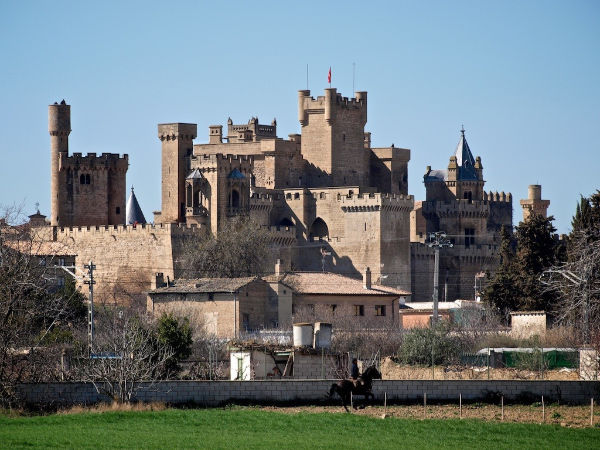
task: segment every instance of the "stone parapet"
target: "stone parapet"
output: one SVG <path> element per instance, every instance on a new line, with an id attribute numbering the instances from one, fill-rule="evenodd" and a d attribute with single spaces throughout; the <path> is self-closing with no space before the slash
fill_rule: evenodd
<path id="1" fill-rule="evenodd" d="M 59 170 L 72 169 L 101 170 L 108 170 L 127 171 L 128 167 L 128 153 L 121 156 L 119 154 L 103 153 L 99 156 L 94 153 L 89 153 L 85 156 L 81 153 L 74 153 L 70 156 L 66 153 L 59 153 Z"/>

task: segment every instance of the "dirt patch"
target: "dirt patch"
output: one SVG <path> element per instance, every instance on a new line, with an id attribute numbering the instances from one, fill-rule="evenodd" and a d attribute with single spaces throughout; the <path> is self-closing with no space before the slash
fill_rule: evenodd
<path id="1" fill-rule="evenodd" d="M 475 419 L 490 422 L 536 423 L 540 424 L 544 423 L 577 428 L 590 427 L 590 406 L 579 406 L 545 405 L 545 419 L 541 404 L 527 405 L 505 405 L 503 418 L 501 405 L 477 404 L 471 405 L 462 405 L 462 419 Z M 407 405 L 405 406 L 390 406 L 386 409 L 382 406 L 370 406 L 361 410 L 352 410 L 353 414 L 382 418 L 384 414 L 388 417 L 423 420 L 432 419 L 461 419 L 461 413 L 458 405 L 433 405 L 425 407 L 421 405 Z M 262 410 L 291 414 L 306 413 L 345 413 L 343 407 L 323 406 L 306 406 L 304 407 L 259 407 Z M 597 427 L 600 422 L 600 412 L 595 411 L 593 424 Z"/>
<path id="2" fill-rule="evenodd" d="M 398 364 L 389 358 L 385 358 L 381 363 L 381 371 L 383 379 L 392 380 L 422 380 L 426 379 L 447 380 L 469 380 L 484 379 L 507 380 L 513 379 L 518 380 L 535 380 L 539 379 L 552 380 L 580 380 L 579 375 L 577 370 L 568 369 L 556 370 L 549 370 L 542 373 L 538 372 L 508 368 L 490 368 L 488 373 L 488 368 L 474 367 L 450 367 L 436 366 L 432 371 L 432 367 L 420 367 Z"/>

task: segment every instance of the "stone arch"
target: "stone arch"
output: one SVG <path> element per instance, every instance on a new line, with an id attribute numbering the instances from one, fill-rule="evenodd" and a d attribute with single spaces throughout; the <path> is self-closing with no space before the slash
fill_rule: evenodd
<path id="1" fill-rule="evenodd" d="M 328 227 L 325 221 L 318 216 L 313 222 L 310 228 L 309 233 L 309 238 L 311 241 L 316 239 L 321 240 L 329 238 L 329 232 Z"/>

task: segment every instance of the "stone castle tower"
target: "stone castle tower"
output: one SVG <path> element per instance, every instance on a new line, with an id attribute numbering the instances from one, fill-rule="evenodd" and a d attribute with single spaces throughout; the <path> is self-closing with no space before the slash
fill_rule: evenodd
<path id="1" fill-rule="evenodd" d="M 298 118 L 302 128 L 301 153 L 313 170 L 309 174 L 308 186 L 369 186 L 369 177 L 370 151 L 365 149 L 365 137 L 364 128 L 367 121 L 367 92 L 355 92 L 355 98 L 346 98 L 337 93 L 337 88 L 327 88 L 324 95 L 313 99 L 308 90 L 299 90 Z"/>
<path id="2" fill-rule="evenodd" d="M 500 241 L 499 234 L 502 227 L 512 228 L 512 197 L 510 193 L 484 192 L 483 168 L 480 156 L 474 159 L 462 128 L 460 139 L 454 154 L 450 157 L 447 169 L 433 170 L 428 165 L 424 178 L 426 190 L 426 201 L 415 202 L 415 207 L 411 214 L 411 269 L 413 300 L 422 301 L 430 301 L 432 297 L 432 285 L 434 269 L 433 251 L 425 244 L 430 232 L 444 231 L 453 244 L 453 248 L 444 248 L 440 254 L 439 283 L 441 287 L 438 300 L 473 299 L 474 295 L 475 276 L 482 272 L 494 270 L 497 264 L 497 249 Z"/>
<path id="3" fill-rule="evenodd" d="M 541 185 L 528 185 L 528 199 L 521 199 L 520 201 L 523 211 L 523 221 L 527 221 L 532 214 L 540 215 L 545 218 L 547 218 L 547 210 L 550 204 L 550 200 L 542 200 L 541 195 Z"/>
<path id="4" fill-rule="evenodd" d="M 51 141 L 51 225 L 61 227 L 107 225 L 116 225 L 125 223 L 126 174 L 128 166 L 128 155 L 104 153 L 99 157 L 93 152 L 84 157 L 80 152 L 69 156 L 68 138 L 71 131 L 70 114 L 70 106 L 64 101 L 49 106 L 49 123 L 48 128 Z"/>

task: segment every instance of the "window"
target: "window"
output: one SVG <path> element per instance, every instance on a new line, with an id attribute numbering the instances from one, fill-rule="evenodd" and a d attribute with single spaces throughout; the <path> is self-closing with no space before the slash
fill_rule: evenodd
<path id="1" fill-rule="evenodd" d="M 471 191 L 468 191 L 464 192 L 464 199 L 468 200 L 470 203 L 472 200 L 472 193 Z"/>
<path id="2" fill-rule="evenodd" d="M 120 207 L 116 207 L 116 214 L 119 215 L 120 213 Z"/>
<path id="3" fill-rule="evenodd" d="M 88 184 L 88 186 L 91 182 L 91 178 L 89 174 L 86 174 L 85 177 L 85 184 Z"/>
<path id="4" fill-rule="evenodd" d="M 465 228 L 465 233 L 464 231 L 465 237 L 465 248 L 470 248 L 471 245 L 474 245 L 475 241 L 474 234 L 475 236 L 475 229 L 473 228 Z"/>
<path id="5" fill-rule="evenodd" d="M 58 264 L 56 265 L 60 266 L 64 266 L 65 264 L 65 259 L 63 258 L 58 258 Z"/>
<path id="6" fill-rule="evenodd" d="M 364 316 L 364 305 L 354 305 L 354 315 L 357 316 Z"/>
<path id="7" fill-rule="evenodd" d="M 249 314 L 247 313 L 243 313 L 242 316 L 242 325 L 243 327 L 246 331 L 249 330 L 250 326 L 249 321 Z"/>
<path id="8" fill-rule="evenodd" d="M 81 174 L 80 177 L 80 184 L 88 184 L 88 186 L 91 182 L 91 178 L 89 174 Z"/>
<path id="9" fill-rule="evenodd" d="M 375 308 L 376 316 L 386 316 L 386 305 L 376 305 Z"/>
<path id="10" fill-rule="evenodd" d="M 335 304 L 331 304 L 333 305 L 330 305 L 332 315 L 333 313 L 334 315 L 337 308 L 337 305 Z"/>
<path id="11" fill-rule="evenodd" d="M 65 284 L 65 278 L 63 277 L 58 277 L 57 280 L 57 284 L 59 287 L 63 287 Z"/>
<path id="12" fill-rule="evenodd" d="M 214 299 L 214 293 L 209 293 L 208 295 L 208 299 L 211 301 L 215 300 Z"/>

